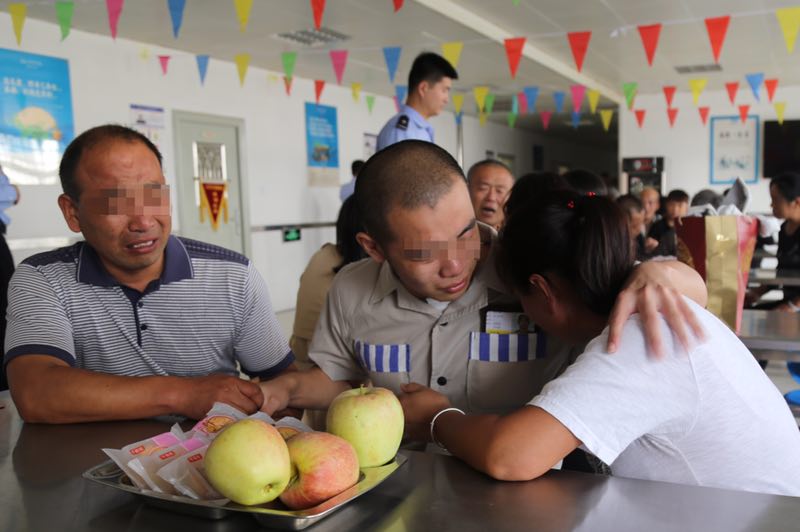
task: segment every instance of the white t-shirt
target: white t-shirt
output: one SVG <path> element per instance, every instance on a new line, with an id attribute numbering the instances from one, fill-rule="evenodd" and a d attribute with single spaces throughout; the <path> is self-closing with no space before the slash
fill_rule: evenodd
<path id="1" fill-rule="evenodd" d="M 689 301 L 706 332 L 708 340 L 687 355 L 662 319 L 661 329 L 666 357 L 661 361 L 647 355 L 642 324 L 638 316 L 631 317 L 625 325 L 617 353 L 610 355 L 605 352 L 608 329 L 590 343 L 583 354 L 558 378 L 550 382 L 529 404 L 540 407 L 555 417 L 581 441 L 583 448 L 611 466 L 612 474 L 618 476 L 777 494 L 800 496 L 800 431 L 782 396 L 758 365 L 750 352 L 726 326 L 708 311 Z"/>

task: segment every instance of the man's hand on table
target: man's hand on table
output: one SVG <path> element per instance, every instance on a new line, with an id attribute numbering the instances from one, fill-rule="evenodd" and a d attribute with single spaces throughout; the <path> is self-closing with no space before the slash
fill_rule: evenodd
<path id="1" fill-rule="evenodd" d="M 398 398 L 403 408 L 405 423 L 405 437 L 417 441 L 430 441 L 430 423 L 434 416 L 443 409 L 450 407 L 450 403 L 446 396 L 427 387 L 416 383 L 401 385 L 402 392 Z"/>
<path id="2" fill-rule="evenodd" d="M 217 374 L 204 377 L 189 378 L 185 380 L 184 388 L 181 392 L 183 405 L 179 413 L 194 419 L 202 419 L 211 408 L 216 401 L 228 404 L 248 414 L 254 413 L 261 408 L 264 398 L 259 384 L 251 382 L 233 376 Z"/>

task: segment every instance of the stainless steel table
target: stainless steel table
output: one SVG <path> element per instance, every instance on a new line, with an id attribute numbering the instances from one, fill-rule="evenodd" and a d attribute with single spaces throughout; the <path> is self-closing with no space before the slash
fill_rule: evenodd
<path id="1" fill-rule="evenodd" d="M 532 482 L 508 483 L 494 481 L 448 456 L 408 452 L 409 462 L 377 488 L 309 529 L 315 531 L 383 530 L 400 531 L 452 530 L 485 532 L 506 530 L 669 531 L 781 531 L 797 529 L 800 518 L 800 498 L 794 498 L 554 471 Z M 247 514 L 214 521 L 175 514 L 147 506 L 131 495 L 83 480 L 80 473 L 105 459 L 100 447 L 118 447 L 165 430 L 166 425 L 155 421 L 120 422 L 54 426 L 22 424 L 6 391 L 0 394 L 0 530 L 5 532 L 30 531 L 115 531 L 216 532 L 257 530 L 259 525 Z"/>
<path id="2" fill-rule="evenodd" d="M 791 286 L 800 286 L 800 270 L 777 269 L 752 269 L 749 274 L 748 283 L 762 285 Z"/>
<path id="3" fill-rule="evenodd" d="M 777 360 L 800 361 L 800 313 L 796 314 L 776 311 L 760 310 L 743 310 L 741 329 L 738 335 L 741 340 L 757 358 L 764 360 Z"/>

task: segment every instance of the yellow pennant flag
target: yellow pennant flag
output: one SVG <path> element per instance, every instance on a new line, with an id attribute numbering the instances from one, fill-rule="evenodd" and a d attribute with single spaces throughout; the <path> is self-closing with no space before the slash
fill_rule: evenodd
<path id="1" fill-rule="evenodd" d="M 244 33 L 248 24 L 250 13 L 252 6 L 253 0 L 234 0 L 235 9 L 240 25 L 240 31 Z"/>
<path id="2" fill-rule="evenodd" d="M 454 105 L 455 114 L 460 114 L 463 106 L 464 98 L 464 93 L 457 93 L 452 96 L 453 105 Z"/>
<path id="3" fill-rule="evenodd" d="M 484 112 L 479 112 L 479 125 L 481 126 L 485 126 L 487 122 L 487 118 L 488 114 Z"/>
<path id="4" fill-rule="evenodd" d="M 786 106 L 786 102 L 775 102 L 774 107 L 779 124 L 782 124 L 784 120 L 784 114 Z"/>
<path id="5" fill-rule="evenodd" d="M 9 14 L 11 15 L 13 28 L 16 38 L 17 44 L 21 45 L 22 32 L 26 16 L 27 8 L 26 4 L 22 3 L 12 3 L 8 5 Z"/>
<path id="6" fill-rule="evenodd" d="M 141 47 L 139 53 L 140 59 L 146 62 L 150 60 L 151 54 L 151 50 L 147 47 Z"/>
<path id="7" fill-rule="evenodd" d="M 704 78 L 699 79 L 693 79 L 689 80 L 689 85 L 692 93 L 694 105 L 698 105 L 700 95 L 706 86 L 708 80 Z"/>
<path id="8" fill-rule="evenodd" d="M 600 112 L 601 120 L 605 131 L 607 132 L 609 129 L 611 121 L 613 114 L 613 109 L 601 109 Z"/>
<path id="9" fill-rule="evenodd" d="M 477 105 L 480 112 L 484 112 L 485 102 L 486 98 L 489 92 L 489 87 L 485 86 L 479 86 L 473 88 L 473 94 Z"/>
<path id="10" fill-rule="evenodd" d="M 244 53 L 235 56 L 235 61 L 240 81 L 240 85 L 243 86 L 247 72 L 250 60 L 250 54 Z"/>
<path id="11" fill-rule="evenodd" d="M 267 79 L 268 83 L 277 83 L 281 79 L 277 74 L 273 73 L 268 73 L 267 75 Z"/>
<path id="12" fill-rule="evenodd" d="M 362 83 L 354 82 L 351 85 L 352 92 L 352 96 L 354 101 L 357 102 L 360 100 L 360 94 L 362 87 Z"/>
<path id="13" fill-rule="evenodd" d="M 776 16 L 781 27 L 788 52 L 792 54 L 800 25 L 800 7 L 793 7 L 791 8 L 785 8 L 776 10 Z"/>
<path id="14" fill-rule="evenodd" d="M 452 68 L 457 68 L 460 58 L 461 53 L 463 49 L 463 42 L 459 41 L 442 43 L 441 47 L 443 57 L 454 67 Z"/>
<path id="15" fill-rule="evenodd" d="M 591 114 L 595 114 L 596 113 L 600 95 L 600 91 L 593 89 L 587 92 L 590 109 Z"/>

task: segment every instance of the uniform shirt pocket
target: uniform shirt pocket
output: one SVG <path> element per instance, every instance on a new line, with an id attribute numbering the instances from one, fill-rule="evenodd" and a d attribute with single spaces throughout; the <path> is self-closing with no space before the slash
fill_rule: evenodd
<path id="1" fill-rule="evenodd" d="M 354 346 L 356 355 L 364 370 L 368 375 L 373 385 L 390 389 L 395 393 L 400 393 L 400 385 L 410 382 L 409 374 L 411 370 L 411 346 L 407 344 L 385 344 L 373 343 L 356 340 Z"/>

